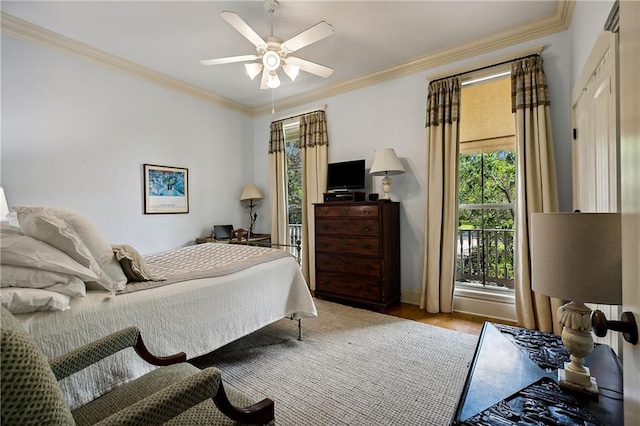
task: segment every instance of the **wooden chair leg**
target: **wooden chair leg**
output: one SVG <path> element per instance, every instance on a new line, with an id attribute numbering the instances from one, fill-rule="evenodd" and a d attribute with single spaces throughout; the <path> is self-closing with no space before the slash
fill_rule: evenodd
<path id="1" fill-rule="evenodd" d="M 150 353 L 146 347 L 144 343 L 140 334 L 139 335 L 134 348 L 138 355 L 144 360 L 149 363 L 153 365 L 160 366 L 166 366 L 186 361 L 186 354 L 182 352 L 168 356 L 162 357 L 158 357 Z"/>
<path id="2" fill-rule="evenodd" d="M 266 424 L 270 422 L 274 419 L 274 402 L 267 398 L 257 403 L 247 407 L 236 407 L 232 405 L 227 396 L 222 382 L 220 382 L 217 392 L 213 399 L 215 404 L 221 412 L 234 421 L 245 424 Z"/>

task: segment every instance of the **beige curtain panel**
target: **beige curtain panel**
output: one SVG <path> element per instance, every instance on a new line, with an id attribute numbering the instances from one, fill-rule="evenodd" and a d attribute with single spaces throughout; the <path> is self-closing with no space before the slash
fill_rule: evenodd
<path id="1" fill-rule="evenodd" d="M 314 214 L 313 203 L 319 203 L 323 201 L 323 194 L 326 190 L 327 180 L 328 152 L 328 137 L 326 115 L 325 111 L 316 111 L 300 117 L 300 132 L 299 145 L 302 162 L 303 189 L 302 206 L 302 272 L 311 289 L 315 289 L 315 241 Z"/>
<path id="2" fill-rule="evenodd" d="M 426 127 L 427 158 L 425 228 L 423 275 L 420 307 L 431 313 L 452 312 L 455 277 L 456 242 L 458 215 L 458 176 L 459 134 L 459 108 L 461 83 L 457 77 L 432 82 L 428 88 Z"/>
<path id="3" fill-rule="evenodd" d="M 531 213 L 548 212 L 557 212 L 558 208 L 556 174 L 550 116 L 548 88 L 542 66 L 542 58 L 537 56 L 526 58 L 512 62 L 511 80 L 512 90 L 512 108 L 516 126 L 516 151 L 517 201 L 515 225 L 515 289 L 516 309 L 519 325 L 531 329 L 560 333 L 561 327 L 556 317 L 556 310 L 563 302 L 531 291 L 530 222 Z"/>
<path id="4" fill-rule="evenodd" d="M 269 154 L 269 190 L 271 222 L 271 237 L 273 243 L 284 244 L 289 244 L 289 230 L 287 204 L 287 183 L 285 142 L 284 127 L 282 121 L 271 123 L 270 129 Z"/>

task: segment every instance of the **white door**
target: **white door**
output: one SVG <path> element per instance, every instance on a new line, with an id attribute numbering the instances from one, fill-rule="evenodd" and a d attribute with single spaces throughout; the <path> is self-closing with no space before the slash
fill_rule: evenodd
<path id="1" fill-rule="evenodd" d="M 572 146 L 573 176 L 573 208 L 585 212 L 619 212 L 619 157 L 618 153 L 619 141 L 617 129 L 617 93 L 616 70 L 617 37 L 615 33 L 602 31 L 589 57 L 574 91 L 574 109 L 573 114 L 576 131 Z M 596 342 L 608 344 L 619 354 L 621 353 L 620 338 L 616 333 L 609 333 L 603 338 L 596 338 Z M 598 305 L 590 305 L 592 309 L 599 309 L 610 319 L 618 319 L 620 312 L 618 306 Z"/>
<path id="2" fill-rule="evenodd" d="M 620 150 L 622 227 L 623 277 L 623 310 L 633 312 L 636 321 L 640 321 L 640 81 L 640 2 L 632 1 L 620 1 L 620 131 L 621 137 Z M 640 425 L 640 345 L 634 345 L 624 342 L 623 347 L 625 425 Z"/>

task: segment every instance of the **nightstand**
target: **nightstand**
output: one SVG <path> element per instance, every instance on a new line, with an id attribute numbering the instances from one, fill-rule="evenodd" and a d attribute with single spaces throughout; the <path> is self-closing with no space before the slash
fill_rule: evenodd
<path id="1" fill-rule="evenodd" d="M 261 246 L 265 246 L 269 247 L 271 244 L 271 234 L 252 234 L 252 237 L 248 239 L 243 239 L 239 241 L 236 239 L 231 239 L 218 240 L 210 236 L 208 237 L 199 237 L 195 239 L 195 244 L 212 243 L 221 243 L 240 244 Z"/>
<path id="2" fill-rule="evenodd" d="M 209 237 L 199 237 L 195 239 L 195 244 L 199 244 L 208 243 L 219 242 L 216 240 L 211 236 Z"/>
<path id="3" fill-rule="evenodd" d="M 253 233 L 249 239 L 235 240 L 230 240 L 229 243 L 234 244 L 244 244 L 251 245 L 266 246 L 270 246 L 271 242 L 271 234 L 259 234 Z"/>

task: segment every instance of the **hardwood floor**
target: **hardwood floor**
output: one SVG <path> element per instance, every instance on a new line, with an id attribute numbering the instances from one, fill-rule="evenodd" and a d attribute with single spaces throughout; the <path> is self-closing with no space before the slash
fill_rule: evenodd
<path id="1" fill-rule="evenodd" d="M 485 317 L 474 315 L 458 313 L 447 314 L 443 313 L 436 314 L 432 314 L 420 309 L 418 305 L 404 303 L 400 303 L 392 306 L 386 310 L 386 314 L 395 316 L 445 328 L 479 336 L 483 322 L 488 321 L 517 326 L 515 322 L 503 321 Z"/>

